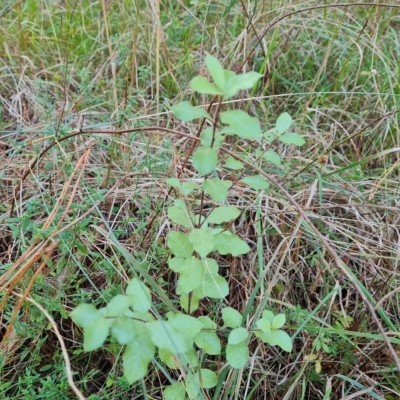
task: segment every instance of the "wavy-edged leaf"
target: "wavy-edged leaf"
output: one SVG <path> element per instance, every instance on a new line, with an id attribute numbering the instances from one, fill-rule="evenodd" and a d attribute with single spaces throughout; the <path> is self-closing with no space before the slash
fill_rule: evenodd
<path id="1" fill-rule="evenodd" d="M 276 166 L 280 166 L 281 164 L 281 159 L 279 155 L 273 150 L 272 149 L 268 149 L 264 154 L 263 156 L 265 160 L 272 163 Z"/>
<path id="2" fill-rule="evenodd" d="M 102 313 L 92 304 L 82 304 L 77 307 L 70 313 L 70 317 L 71 317 L 75 324 L 82 328 L 89 324 L 93 321 L 101 317 Z"/>
<path id="3" fill-rule="evenodd" d="M 177 206 L 169 206 L 168 209 L 167 214 L 168 212 L 168 218 L 173 222 L 184 227 L 188 228 L 192 228 L 192 223 L 189 217 L 189 215 L 186 208 L 182 208 Z"/>
<path id="4" fill-rule="evenodd" d="M 214 236 L 215 249 L 222 255 L 230 254 L 235 257 L 248 253 L 250 250 L 250 248 L 245 241 L 239 238 L 236 234 L 232 234 L 229 232 L 222 232 L 215 235 Z"/>
<path id="5" fill-rule="evenodd" d="M 198 76 L 193 79 L 192 80 L 190 84 L 191 89 L 192 89 L 199 93 L 204 94 L 219 95 L 223 95 L 223 93 L 221 89 L 217 86 L 212 84 L 204 77 L 203 77 Z"/>
<path id="6" fill-rule="evenodd" d="M 168 234 L 167 240 L 167 244 L 169 248 L 176 257 L 180 257 L 185 258 L 191 257 L 194 251 L 193 246 L 188 237 L 184 232 L 172 231 Z"/>
<path id="7" fill-rule="evenodd" d="M 233 329 L 230 333 L 228 339 L 228 343 L 231 344 L 238 344 L 247 340 L 249 333 L 246 328 L 242 327 L 240 327 Z"/>
<path id="8" fill-rule="evenodd" d="M 248 360 L 249 356 L 249 350 L 247 345 L 244 341 L 240 343 L 236 344 L 228 344 L 226 348 L 226 353 L 227 359 L 230 365 L 234 368 L 239 369 L 243 367 L 244 367 Z"/>
<path id="9" fill-rule="evenodd" d="M 210 195 L 213 200 L 220 203 L 225 201 L 227 197 L 228 193 L 228 185 L 230 186 L 231 181 L 223 181 L 218 178 L 211 178 L 213 179 L 208 179 L 204 181 L 203 185 L 203 189 L 206 193 Z"/>
<path id="10" fill-rule="evenodd" d="M 218 59 L 210 55 L 207 55 L 205 61 L 206 66 L 208 70 L 216 85 L 220 88 L 224 88 L 225 82 L 225 76 L 223 68 Z"/>
<path id="11" fill-rule="evenodd" d="M 237 218 L 240 214 L 240 209 L 239 211 L 236 207 L 230 206 L 221 206 L 213 209 L 209 216 L 207 218 L 207 223 L 220 224 L 222 223 L 231 221 Z"/>
<path id="12" fill-rule="evenodd" d="M 164 399 L 167 400 L 184 400 L 186 396 L 186 391 L 184 386 L 182 382 L 176 382 L 171 385 L 167 386 L 164 391 Z"/>
<path id="13" fill-rule="evenodd" d="M 151 296 L 149 288 L 137 278 L 133 278 L 129 284 L 126 291 L 127 295 L 132 299 L 132 308 L 136 311 L 144 313 L 150 309 L 151 305 Z"/>
<path id="14" fill-rule="evenodd" d="M 250 186 L 252 189 L 257 190 L 261 190 L 268 189 L 269 185 L 269 184 L 264 178 L 259 175 L 255 175 L 253 176 L 249 176 L 242 179 L 240 180 Z"/>
<path id="15" fill-rule="evenodd" d="M 244 165 L 239 161 L 230 156 L 230 158 L 229 156 L 225 162 L 225 166 L 230 169 L 236 170 L 244 168 Z"/>
<path id="16" fill-rule="evenodd" d="M 113 322 L 113 319 L 106 319 L 103 315 L 101 317 L 92 321 L 84 327 L 84 340 L 83 345 L 84 351 L 93 351 L 99 349 L 104 343 L 108 336 L 110 330 L 110 326 Z"/>
<path id="17" fill-rule="evenodd" d="M 196 150 L 193 156 L 193 165 L 200 175 L 204 176 L 214 171 L 218 163 L 218 154 L 217 149 L 201 146 L 196 149 Z"/>
<path id="18" fill-rule="evenodd" d="M 189 239 L 192 244 L 194 249 L 200 256 L 200 257 L 205 258 L 208 254 L 214 250 L 214 236 L 210 233 L 202 229 L 193 229 L 189 235 Z"/>
<path id="19" fill-rule="evenodd" d="M 182 101 L 174 106 L 170 107 L 171 110 L 178 119 L 185 122 L 188 122 L 198 118 L 204 118 L 211 119 L 211 116 L 202 108 L 198 107 L 194 107 L 190 102 L 186 101 Z"/>
<path id="20" fill-rule="evenodd" d="M 279 135 L 283 133 L 288 130 L 291 126 L 293 121 L 292 120 L 291 116 L 286 112 L 284 113 L 282 113 L 278 118 L 276 122 L 276 131 L 277 131 Z"/>
<path id="21" fill-rule="evenodd" d="M 141 379 L 147 375 L 148 368 L 149 362 L 153 359 L 155 352 L 155 346 L 150 342 L 143 342 L 134 340 L 134 341 L 128 344 L 123 355 L 123 366 L 124 376 L 127 380 L 129 384 L 131 384 Z"/>
<path id="22" fill-rule="evenodd" d="M 289 132 L 279 136 L 279 140 L 284 143 L 289 144 L 293 144 L 299 146 L 301 146 L 305 144 L 306 143 L 303 137 L 296 133 L 292 132 Z"/>
<path id="23" fill-rule="evenodd" d="M 260 126 L 260 122 L 257 117 L 252 117 L 244 111 L 240 110 L 231 110 L 229 111 L 223 112 L 220 114 L 221 122 L 228 125 L 228 128 L 224 128 L 223 132 L 228 131 L 232 134 L 236 134 L 238 136 L 243 139 L 248 139 L 255 140 L 260 138 L 262 132 Z"/>
<path id="24" fill-rule="evenodd" d="M 242 316 L 238 311 L 231 307 L 224 307 L 222 310 L 222 318 L 225 326 L 232 329 L 240 327 L 240 326 L 242 322 Z"/>

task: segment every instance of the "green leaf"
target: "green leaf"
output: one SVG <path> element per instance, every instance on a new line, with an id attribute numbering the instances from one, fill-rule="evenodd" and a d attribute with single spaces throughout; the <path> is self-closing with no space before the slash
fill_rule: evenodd
<path id="1" fill-rule="evenodd" d="M 189 215 L 186 209 L 187 208 L 183 208 L 175 206 L 170 206 L 172 207 L 168 207 L 168 218 L 173 222 L 184 227 L 188 228 L 192 228 L 192 224 L 189 218 Z"/>
<path id="2" fill-rule="evenodd" d="M 202 131 L 201 136 L 201 144 L 206 147 L 213 148 L 217 148 L 221 147 L 224 141 L 225 136 L 220 133 L 217 131 L 214 132 L 214 129 L 210 127 L 207 128 Z M 214 142 L 213 140 L 214 137 Z"/>
<path id="3" fill-rule="evenodd" d="M 115 297 L 111 299 L 111 300 L 107 306 L 105 312 L 106 316 L 111 317 L 117 317 L 124 314 L 129 308 L 133 304 L 133 300 L 131 297 L 124 295 L 116 295 Z"/>
<path id="4" fill-rule="evenodd" d="M 223 202 L 226 200 L 228 193 L 228 189 L 226 186 L 226 182 L 228 181 L 223 181 L 218 178 L 214 178 L 212 179 L 208 179 L 204 181 L 203 185 L 203 189 L 206 193 L 210 195 L 213 200 L 217 202 Z"/>
<path id="5" fill-rule="evenodd" d="M 229 110 L 231 111 L 222 112 L 220 116 L 222 123 L 229 125 L 229 128 L 224 128 L 223 132 L 233 133 L 243 139 L 248 139 L 255 140 L 260 138 L 261 134 L 260 122 L 257 117 L 252 117 L 244 111 L 240 110 Z"/>
<path id="6" fill-rule="evenodd" d="M 240 328 L 236 328 L 231 331 L 228 338 L 228 343 L 231 344 L 237 344 L 246 341 L 249 335 L 249 332 L 243 327 L 238 327 Z"/>
<path id="7" fill-rule="evenodd" d="M 238 311 L 231 307 L 226 307 L 222 309 L 222 318 L 224 322 L 224 325 L 229 328 L 239 328 L 242 322 L 242 316 Z"/>
<path id="8" fill-rule="evenodd" d="M 264 318 L 262 318 L 256 322 L 257 327 L 261 329 L 262 331 L 266 332 L 270 332 L 271 330 L 271 322 L 268 320 Z"/>
<path id="9" fill-rule="evenodd" d="M 291 133 L 293 132 L 289 133 L 286 133 L 280 136 L 279 139 L 281 142 L 289 144 L 293 144 L 299 146 L 301 146 L 305 144 L 305 139 L 304 141 L 303 137 L 296 133 Z"/>
<path id="10" fill-rule="evenodd" d="M 75 310 L 70 313 L 70 317 L 71 317 L 75 324 L 82 328 L 83 328 L 89 324 L 93 321 L 96 320 L 102 316 L 102 314 L 94 305 L 90 304 L 80 304 Z"/>
<path id="11" fill-rule="evenodd" d="M 276 129 L 279 135 L 283 133 L 289 129 L 292 124 L 292 119 L 290 115 L 286 112 L 284 113 L 282 113 L 278 118 L 276 122 Z"/>
<path id="12" fill-rule="evenodd" d="M 193 156 L 193 164 L 194 168 L 198 171 L 200 175 L 204 176 L 214 171 L 218 163 L 218 151 L 214 148 L 210 148 L 202 146 L 198 147 Z"/>
<path id="13" fill-rule="evenodd" d="M 186 395 L 186 391 L 184 385 L 180 382 L 176 382 L 171 385 L 167 386 L 164 391 L 164 399 L 167 400 L 184 400 Z"/>
<path id="14" fill-rule="evenodd" d="M 126 291 L 127 295 L 131 298 L 133 303 L 132 308 L 136 311 L 144 313 L 150 309 L 152 303 L 151 300 L 151 296 L 149 288 L 138 279 L 134 277 L 129 284 Z"/>
<path id="15" fill-rule="evenodd" d="M 259 336 L 263 342 L 270 344 L 271 346 L 275 346 L 276 345 L 282 348 L 282 350 L 289 352 L 292 351 L 293 346 L 292 341 L 290 337 L 285 331 L 281 330 L 273 330 L 270 332 L 264 332 Z"/>
<path id="16" fill-rule="evenodd" d="M 206 297 L 212 298 L 219 299 L 226 297 L 229 293 L 229 289 L 227 281 L 222 277 L 218 273 L 218 265 L 215 260 L 207 258 L 201 262 L 203 262 L 205 273 L 201 282 L 199 286 L 195 289 L 194 294 L 200 299 Z"/>
<path id="17" fill-rule="evenodd" d="M 188 237 L 184 232 L 171 231 L 168 236 L 167 240 L 167 244 L 170 249 L 175 256 L 185 258 L 191 257 L 193 253 L 193 246 Z"/>
<path id="18" fill-rule="evenodd" d="M 256 72 L 252 71 L 248 73 L 237 75 L 234 72 L 225 70 L 224 99 L 227 99 L 237 94 L 240 90 L 244 90 L 253 88 L 258 81 L 262 76 L 262 75 Z"/>
<path id="19" fill-rule="evenodd" d="M 175 272 L 179 273 L 183 267 L 185 260 L 186 259 L 180 258 L 170 258 L 168 261 L 168 265 L 171 270 Z"/>
<path id="20" fill-rule="evenodd" d="M 200 390 L 200 385 L 199 380 L 197 376 L 191 373 L 186 374 L 185 382 L 186 390 L 188 395 L 190 399 L 195 399 Z"/>
<path id="21" fill-rule="evenodd" d="M 239 211 L 236 207 L 230 206 L 220 206 L 222 207 L 217 207 L 213 209 L 209 216 L 207 218 L 207 223 L 222 224 L 220 223 L 228 222 L 237 218 L 240 214 L 240 209 Z"/>
<path id="22" fill-rule="evenodd" d="M 188 196 L 189 194 L 195 190 L 201 189 L 199 188 L 201 187 L 197 184 L 193 182 L 183 182 L 182 185 L 181 189 L 182 193 L 184 196 Z"/>
<path id="23" fill-rule="evenodd" d="M 191 257 L 184 260 L 180 267 L 180 275 L 178 281 L 177 294 L 187 294 L 195 289 L 200 286 L 203 281 L 204 273 L 204 266 L 203 262 L 199 260 L 195 257 Z"/>
<path id="24" fill-rule="evenodd" d="M 153 359 L 155 352 L 155 348 L 153 344 L 149 342 L 141 342 L 136 340 L 129 343 L 124 352 L 123 357 L 123 366 L 124 376 L 127 380 L 129 384 L 131 384 L 141 379 L 147 375 L 148 368 L 149 362 Z"/>
<path id="25" fill-rule="evenodd" d="M 270 132 L 265 132 L 263 135 L 263 136 L 268 143 L 272 143 L 275 140 L 276 136 L 273 132 L 269 131 Z"/>
<path id="26" fill-rule="evenodd" d="M 184 336 L 193 339 L 200 332 L 203 327 L 202 322 L 195 318 L 181 313 L 174 314 L 170 312 L 168 315 L 168 321 L 171 325 L 174 328 L 178 331 Z"/>
<path id="27" fill-rule="evenodd" d="M 252 189 L 257 190 L 261 190 L 266 189 L 269 187 L 269 183 L 263 178 L 259 175 L 254 175 L 256 176 L 249 176 L 245 178 L 241 179 L 241 181 L 242 181 L 251 187 Z"/>
<path id="28" fill-rule="evenodd" d="M 229 232 L 221 232 L 214 236 L 215 249 L 222 255 L 230 254 L 235 257 L 248 253 L 250 249 L 246 242 L 239 238 L 236 234 L 232 234 Z"/>
<path id="29" fill-rule="evenodd" d="M 157 320 L 159 321 L 154 321 L 148 324 L 148 328 L 150 332 L 151 341 L 152 341 L 154 345 L 160 348 L 165 349 L 174 354 L 179 353 L 184 353 L 188 351 L 192 348 L 193 344 L 193 339 L 189 338 L 185 336 L 173 327 L 169 322 L 165 321 Z"/>
<path id="30" fill-rule="evenodd" d="M 206 118 L 211 119 L 210 114 L 202 108 L 192 106 L 190 102 L 186 101 L 183 101 L 174 106 L 170 107 L 171 111 L 175 114 L 176 117 L 182 121 L 188 122 L 198 118 Z"/>
<path id="31" fill-rule="evenodd" d="M 135 322 L 131 319 L 125 316 L 120 317 L 116 318 L 111 327 L 111 334 L 115 337 L 119 344 L 125 345 L 134 340 L 135 336 Z"/>
<path id="32" fill-rule="evenodd" d="M 214 250 L 214 236 L 208 232 L 204 230 L 200 229 L 193 229 L 189 235 L 189 239 L 192 244 L 194 249 L 200 256 L 200 257 L 205 258 L 208 254 Z"/>
<path id="33" fill-rule="evenodd" d="M 178 208 L 181 208 L 186 209 L 186 204 L 184 200 L 182 199 L 175 199 L 173 204 Z"/>
<path id="34" fill-rule="evenodd" d="M 224 71 L 219 61 L 214 57 L 210 55 L 207 55 L 205 61 L 206 66 L 208 70 L 216 85 L 220 88 L 224 88 L 225 82 L 225 76 Z"/>
<path id="35" fill-rule="evenodd" d="M 268 310 L 264 310 L 262 314 L 262 316 L 263 318 L 268 320 L 271 324 L 271 327 L 275 316 L 272 311 Z"/>
<path id="36" fill-rule="evenodd" d="M 219 339 L 215 332 L 210 330 L 201 330 L 194 339 L 195 344 L 206 353 L 210 355 L 219 355 L 221 352 L 221 344 Z M 216 328 L 204 327 L 207 329 L 214 329 Z"/>
<path id="37" fill-rule="evenodd" d="M 198 374 L 200 383 L 202 388 L 207 389 L 208 389 L 212 388 L 216 386 L 218 382 L 217 375 L 212 371 L 208 369 L 200 369 L 200 371 L 196 374 Z"/>
<path id="38" fill-rule="evenodd" d="M 230 156 L 225 162 L 225 166 L 230 169 L 236 170 L 241 169 L 244 167 L 242 163 L 240 161 L 236 160 L 232 157 Z"/>
<path id="39" fill-rule="evenodd" d="M 286 318 L 284 314 L 279 314 L 275 316 L 272 322 L 272 329 L 278 329 L 282 327 L 285 323 L 286 322 Z"/>
<path id="40" fill-rule="evenodd" d="M 179 369 L 179 366 L 175 357 L 174 354 L 165 349 L 159 348 L 158 350 L 158 354 L 161 361 L 166 364 L 169 368 L 174 369 Z"/>
<path id="41" fill-rule="evenodd" d="M 240 343 L 236 344 L 228 344 L 226 348 L 226 356 L 228 361 L 233 368 L 241 369 L 247 362 L 249 357 L 249 350 L 247 345 L 244 341 Z"/>
<path id="42" fill-rule="evenodd" d="M 170 178 L 166 180 L 166 182 L 169 186 L 177 188 L 180 188 L 181 185 L 179 179 L 175 178 Z"/>
<path id="43" fill-rule="evenodd" d="M 276 166 L 280 166 L 281 162 L 281 158 L 280 157 L 274 150 L 270 149 L 268 149 L 264 154 L 263 156 L 265 160 L 272 163 Z"/>
<path id="44" fill-rule="evenodd" d="M 184 311 L 188 313 L 189 313 L 189 293 L 185 294 L 180 295 L 180 304 Z M 195 295 L 193 292 L 190 298 L 190 313 L 192 313 L 198 309 L 199 305 L 199 300 Z"/>
<path id="45" fill-rule="evenodd" d="M 101 317 L 92 321 L 84 327 L 84 340 L 83 345 L 84 351 L 93 351 L 99 349 L 104 343 L 108 336 L 110 328 L 110 325 L 114 322 L 113 319 L 106 319 L 103 315 Z"/>
<path id="46" fill-rule="evenodd" d="M 191 81 L 190 86 L 191 88 L 197 92 L 202 94 L 221 95 L 223 94 L 222 90 L 216 86 L 212 84 L 204 77 L 197 76 Z"/>

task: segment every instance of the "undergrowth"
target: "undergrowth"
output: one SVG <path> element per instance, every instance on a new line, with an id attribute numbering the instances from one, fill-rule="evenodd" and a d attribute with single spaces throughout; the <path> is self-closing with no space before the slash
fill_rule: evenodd
<path id="1" fill-rule="evenodd" d="M 316 1 L 198 2 L 92 1 L 62 2 L 44 1 L 10 2 L 0 5 L 0 234 L 1 344 L 0 399 L 76 399 L 71 383 L 87 399 L 163 398 L 166 386 L 182 377 L 172 376 L 156 356 L 143 378 L 130 385 L 123 373 L 123 349 L 113 339 L 94 352 L 83 351 L 84 332 L 71 320 L 71 313 L 79 304 L 90 303 L 98 310 L 125 293 L 128 283 L 137 278 L 150 289 L 154 315 L 164 316 L 172 309 L 180 309 L 180 275 L 168 267 L 174 249 L 167 240 L 176 227 L 168 209 L 185 183 L 203 184 L 194 156 L 204 126 L 201 118 L 189 123 L 176 118 L 170 108 L 185 100 L 213 115 L 225 110 L 242 110 L 261 121 L 263 134 L 272 133 L 279 115 L 290 114 L 294 122 L 292 131 L 306 139 L 302 148 L 274 140 L 270 148 L 258 140 L 226 138 L 223 146 L 250 164 L 242 171 L 218 165 L 217 178 L 233 183 L 225 202 L 242 212 L 226 229 L 235 233 L 250 248 L 246 254 L 212 254 L 230 293 L 218 302 L 206 296 L 195 315 L 221 321 L 221 307 L 232 308 L 247 316 L 241 327 L 254 326 L 263 308 L 286 316 L 284 328 L 294 343 L 291 353 L 255 340 L 249 341 L 249 362 L 241 369 L 227 367 L 225 355 L 208 357 L 197 351 L 203 365 L 216 374 L 218 385 L 202 392 L 205 398 L 290 399 L 399 398 L 398 318 L 399 196 L 398 174 L 400 69 L 399 8 L 396 4 L 322 4 Z M 210 77 L 205 62 L 207 52 L 216 57 L 224 68 L 240 74 L 254 71 L 261 75 L 259 84 L 220 102 L 213 102 L 210 96 L 191 92 L 190 82 L 197 75 Z M 261 191 L 241 180 L 258 166 L 271 185 Z M 269 148 L 280 157 L 280 163 L 256 164 Z M 207 197 L 206 210 L 219 202 Z M 225 345 L 229 330 L 220 332 Z M 193 202 L 195 214 L 201 205 Z"/>

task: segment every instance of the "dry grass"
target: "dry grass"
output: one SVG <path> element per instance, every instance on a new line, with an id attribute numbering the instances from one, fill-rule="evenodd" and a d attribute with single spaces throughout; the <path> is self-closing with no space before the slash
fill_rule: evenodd
<path id="1" fill-rule="evenodd" d="M 162 312 L 175 300 L 175 277 L 166 267 L 168 252 L 164 241 L 169 231 L 165 206 L 172 197 L 165 183 L 165 177 L 195 178 L 190 162 L 183 168 L 198 127 L 179 124 L 165 107 L 184 98 L 205 105 L 211 100 L 188 93 L 188 81 L 202 69 L 206 51 L 215 55 L 228 67 L 239 68 L 264 72 L 263 87 L 236 100 L 235 108 L 247 108 L 261 119 L 264 130 L 271 129 L 279 112 L 289 111 L 308 144 L 300 151 L 281 145 L 274 149 L 285 159 L 284 167 L 267 170 L 268 176 L 280 183 L 290 195 L 276 187 L 261 195 L 237 184 L 228 201 L 245 212 L 234 228 L 253 249 L 243 258 L 219 257 L 220 272 L 229 278 L 230 295 L 226 302 L 243 313 L 254 295 L 256 297 L 248 320 L 265 305 L 287 314 L 289 333 L 295 337 L 295 350 L 289 354 L 253 343 L 250 363 L 242 373 L 220 368 L 219 360 L 206 360 L 219 371 L 224 385 L 214 398 L 301 399 L 400 398 L 398 373 L 399 257 L 399 110 L 400 9 L 388 5 L 317 8 L 319 1 L 259 1 L 253 10 L 244 2 L 197 3 L 164 1 L 159 12 L 146 1 L 82 2 L 15 2 L 0 12 L 0 130 L 0 284 L 2 295 L 1 399 L 74 398 L 68 387 L 60 347 L 46 316 L 18 296 L 27 296 L 45 308 L 62 335 L 76 384 L 85 397 L 118 399 L 147 397 L 160 398 L 167 378 L 156 367 L 142 384 L 129 388 L 121 378 L 120 352 L 114 344 L 95 354 L 81 354 L 81 335 L 67 315 L 80 302 L 91 301 L 100 306 L 122 290 L 136 272 L 153 288 L 154 300 Z M 252 159 L 253 146 L 243 142 L 234 152 Z M 209 301 L 200 310 L 205 314 L 217 315 L 219 305 Z M 372 305 L 385 333 L 380 333 L 364 298 Z M 329 249 L 306 221 L 311 220 L 329 246 Z M 306 361 L 313 353 L 323 369 L 317 374 L 315 360 Z M 342 272 L 335 255 L 348 267 L 349 273 Z M 306 12 L 294 12 L 307 7 L 313 8 Z"/>

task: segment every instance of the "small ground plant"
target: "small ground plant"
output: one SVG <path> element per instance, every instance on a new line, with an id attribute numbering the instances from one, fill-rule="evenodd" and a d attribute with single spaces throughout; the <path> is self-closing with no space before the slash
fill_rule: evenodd
<path id="1" fill-rule="evenodd" d="M 170 108 L 178 119 L 187 122 L 203 117 L 206 121 L 200 135 L 200 144 L 192 156 L 192 166 L 203 179 L 181 181 L 178 177 L 167 179 L 166 183 L 177 196 L 168 210 L 168 219 L 177 226 L 167 236 L 167 245 L 172 253 L 167 266 L 178 275 L 176 292 L 180 300 L 180 307 L 168 311 L 163 317 L 153 303 L 151 290 L 137 277 L 133 278 L 126 289 L 126 293 L 115 296 L 105 308 L 97 309 L 93 304 L 81 304 L 71 314 L 72 319 L 84 331 L 84 351 L 92 351 L 101 348 L 110 334 L 120 345 L 125 346 L 123 361 L 124 376 L 130 384 L 147 376 L 150 361 L 159 367 L 170 381 L 164 392 L 165 399 L 203 398 L 206 390 L 215 387 L 218 383 L 219 370 L 203 367 L 216 364 L 207 362 L 210 356 L 224 357 L 232 369 L 244 368 L 249 359 L 249 343 L 255 338 L 271 346 L 278 346 L 289 353 L 292 349 L 292 339 L 282 328 L 286 321 L 284 313 L 276 315 L 269 309 L 258 310 L 255 316 L 243 315 L 232 307 L 220 307 L 221 318 L 212 318 L 203 311 L 201 316 L 194 316 L 204 298 L 211 299 L 218 305 L 229 293 L 229 283 L 220 273 L 215 254 L 239 257 L 251 251 L 249 245 L 232 230 L 232 224 L 241 214 L 241 210 L 228 204 L 229 192 L 236 182 L 220 179 L 217 172 L 222 168 L 231 169 L 239 172 L 241 181 L 256 191 L 269 189 L 269 182 L 259 174 L 251 175 L 245 167 L 251 161 L 245 161 L 247 156 L 225 151 L 224 143 L 227 136 L 235 137 L 237 141 L 250 140 L 262 144 L 263 151 L 257 150 L 257 158 L 280 166 L 281 158 L 270 146 L 275 141 L 298 145 L 304 144 L 303 138 L 296 133 L 288 132 L 292 122 L 291 117 L 286 112 L 278 118 L 274 129 L 263 134 L 259 120 L 242 110 L 221 111 L 223 101 L 237 95 L 239 91 L 253 88 L 262 76 L 254 71 L 238 75 L 231 71 L 224 70 L 217 59 L 210 55 L 206 56 L 206 66 L 214 82 L 210 83 L 206 77 L 198 76 L 191 81 L 191 88 L 198 93 L 216 96 L 217 111 L 213 117 L 208 112 L 185 101 Z M 164 366 L 181 371 L 183 379 L 175 382 Z"/>

